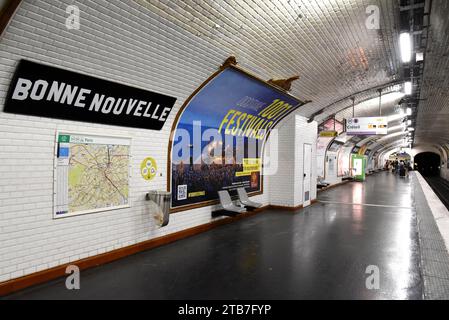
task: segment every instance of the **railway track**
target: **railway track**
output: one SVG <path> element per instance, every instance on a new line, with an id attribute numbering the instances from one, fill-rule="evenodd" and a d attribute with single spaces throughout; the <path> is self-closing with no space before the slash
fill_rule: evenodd
<path id="1" fill-rule="evenodd" d="M 449 209 L 449 181 L 446 180 L 440 177 L 424 177 L 434 191 L 447 208 Z"/>

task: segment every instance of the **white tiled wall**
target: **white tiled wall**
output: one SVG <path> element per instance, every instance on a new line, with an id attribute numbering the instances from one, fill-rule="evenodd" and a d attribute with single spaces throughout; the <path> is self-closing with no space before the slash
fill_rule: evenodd
<path id="1" fill-rule="evenodd" d="M 295 116 L 290 116 L 285 119 L 282 122 L 278 127 L 278 155 L 279 153 L 277 170 L 276 174 L 270 177 L 270 182 L 272 186 L 270 190 L 269 197 L 270 204 L 291 207 L 295 206 L 294 195 L 294 187 L 295 183 L 294 179 L 295 169 L 295 156 L 296 140 L 293 133 L 295 132 Z"/>
<path id="2" fill-rule="evenodd" d="M 108 251 L 209 222 L 211 207 L 172 214 L 168 227 L 157 229 L 150 218 L 148 204 L 143 200 L 147 191 L 153 189 L 166 190 L 167 147 L 170 128 L 179 107 L 194 90 L 215 71 L 220 64 L 235 50 L 235 43 L 223 43 L 219 48 L 208 39 L 196 36 L 194 31 L 182 28 L 165 19 L 167 13 L 148 3 L 143 7 L 139 2 L 112 0 L 79 1 L 23 0 L 16 14 L 0 40 L 0 282 Z M 175 108 L 161 131 L 154 131 L 1 113 L 12 75 L 20 58 L 52 65 L 101 78 L 177 97 Z M 53 167 L 53 149 L 56 130 L 61 130 L 132 136 L 131 208 L 54 220 L 52 219 Z M 288 171 L 288 166 L 280 166 L 284 171 L 278 176 L 264 178 L 264 195 L 255 197 L 254 201 L 287 205 L 298 205 L 296 181 L 302 172 L 295 170 L 294 181 Z M 316 123 L 308 124 L 301 117 L 291 116 L 285 125 L 280 148 L 286 151 L 289 166 L 303 167 L 295 161 L 302 158 L 298 144 L 309 140 L 315 147 Z M 139 172 L 140 163 L 147 155 L 155 158 L 161 174 L 150 182 L 143 180 Z M 81 11 L 81 30 L 66 30 L 65 25 L 65 10 L 68 4 L 77 4 Z M 244 67 L 257 72 L 265 70 L 262 61 L 252 64 L 248 58 Z M 288 199 L 282 199 L 282 191 L 289 183 L 294 185 L 295 195 Z"/>
<path id="3" fill-rule="evenodd" d="M 292 115 L 285 119 L 279 129 L 279 160 L 278 173 L 270 178 L 270 203 L 276 205 L 294 207 L 301 205 L 303 202 L 303 164 L 303 144 L 307 143 L 312 145 L 312 158 L 311 199 L 316 199 L 316 150 L 317 128 L 317 122 L 308 123 L 306 118 L 296 115 Z"/>
<path id="4" fill-rule="evenodd" d="M 312 157 L 311 161 L 312 167 L 311 186 L 310 193 L 310 199 L 315 199 L 317 190 L 316 185 L 317 180 L 316 169 L 316 154 L 317 128 L 317 123 L 315 122 L 308 123 L 306 118 L 296 115 L 295 120 L 295 128 L 296 132 L 295 137 L 296 140 L 295 145 L 296 149 L 295 172 L 295 207 L 303 203 L 303 183 L 304 165 L 303 161 L 304 157 L 304 151 L 303 144 L 310 144 L 312 147 Z"/>

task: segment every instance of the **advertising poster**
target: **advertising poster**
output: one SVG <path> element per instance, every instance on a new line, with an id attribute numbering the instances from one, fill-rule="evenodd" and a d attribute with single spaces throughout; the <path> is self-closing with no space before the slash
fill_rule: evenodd
<path id="1" fill-rule="evenodd" d="M 350 173 L 350 156 L 352 148 L 352 146 L 345 146 L 339 149 L 337 160 L 338 158 L 337 175 L 339 177 L 348 176 Z"/>
<path id="2" fill-rule="evenodd" d="M 337 152 L 344 144 L 345 143 L 337 140 L 334 140 L 330 145 L 328 148 L 328 151 L 333 152 Z"/>
<path id="3" fill-rule="evenodd" d="M 262 192 L 262 155 L 265 142 L 270 132 L 280 120 L 305 103 L 236 68 L 231 67 L 223 70 L 205 84 L 188 102 L 183 109 L 176 126 L 173 138 L 171 156 L 171 174 L 170 181 L 172 196 L 172 208 L 196 205 L 218 199 L 218 190 L 229 190 L 232 196 L 237 188 L 244 187 L 248 193 Z"/>
<path id="4" fill-rule="evenodd" d="M 360 149 L 360 147 L 358 146 L 354 146 L 351 152 L 353 154 L 358 154 L 358 153 Z"/>
<path id="5" fill-rule="evenodd" d="M 317 156 L 317 176 L 320 177 L 324 178 L 325 174 L 325 168 L 324 170 L 326 150 L 329 144 L 333 139 L 332 137 L 325 137 L 321 136 L 317 138 L 316 158 Z"/>

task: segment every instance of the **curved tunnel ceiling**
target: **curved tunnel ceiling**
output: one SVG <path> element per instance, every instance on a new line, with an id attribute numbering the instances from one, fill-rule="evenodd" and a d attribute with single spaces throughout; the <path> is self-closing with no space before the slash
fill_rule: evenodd
<path id="1" fill-rule="evenodd" d="M 230 55 L 235 55 L 240 65 L 249 71 L 265 79 L 286 78 L 299 73 L 300 79 L 292 84 L 291 94 L 301 99 L 313 101 L 296 112 L 301 115 L 309 118 L 322 109 L 322 114 L 315 118 L 319 123 L 329 116 L 351 106 L 349 97 L 356 96 L 356 103 L 378 97 L 377 88 L 382 88 L 385 95 L 394 91 L 402 90 L 403 76 L 403 65 L 400 60 L 399 40 L 400 20 L 400 1 L 382 0 L 375 0 L 368 2 L 357 0 L 317 0 L 237 1 L 224 0 L 216 1 L 180 1 L 154 2 L 147 0 L 134 0 L 143 5 L 154 7 L 166 13 L 170 22 L 195 33 L 199 40 L 216 45 L 218 53 L 217 57 L 220 61 Z M 371 13 L 366 9 L 371 5 L 378 6 L 380 15 L 378 30 L 367 28 L 367 22 Z M 361 109 L 359 115 L 370 115 L 371 111 Z M 385 113 L 394 107 L 385 105 Z"/>
<path id="2" fill-rule="evenodd" d="M 285 78 L 299 73 L 301 79 L 293 83 L 291 94 L 303 100 L 313 101 L 297 111 L 300 115 L 311 117 L 319 111 L 324 111 L 315 118 L 319 122 L 336 113 L 344 117 L 352 113 L 350 97 L 355 96 L 356 103 L 377 97 L 376 88 L 383 88 L 383 95 L 402 89 L 404 67 L 400 60 L 399 40 L 400 22 L 400 1 L 382 0 L 363 1 L 357 0 L 315 0 L 239 1 L 224 0 L 206 1 L 165 1 L 133 0 L 144 7 L 158 13 L 162 24 L 174 25 L 194 34 L 199 43 L 206 41 L 217 49 L 212 52 L 204 52 L 208 65 L 217 65 L 230 55 L 235 55 L 240 65 L 263 79 Z M 446 89 L 449 85 L 446 75 L 449 67 L 447 49 L 449 40 L 446 36 L 449 25 L 449 3 L 445 0 L 432 0 L 430 37 L 426 54 L 423 86 L 420 105 L 417 119 L 416 142 L 427 143 L 431 141 L 449 141 L 449 131 L 443 119 L 449 117 L 449 93 Z M 380 15 L 379 29 L 369 29 L 366 24 L 370 14 L 366 7 L 371 5 L 378 6 Z M 375 113 L 365 110 L 356 111 L 356 115 L 377 115 L 377 107 Z M 385 114 L 391 113 L 393 105 L 383 106 Z M 431 127 L 435 115 L 441 116 Z M 213 70 L 204 70 L 207 74 Z"/>
<path id="3" fill-rule="evenodd" d="M 317 111 L 343 98 L 368 89 L 398 80 L 401 67 L 399 60 L 398 35 L 397 31 L 399 11 L 398 2 L 389 0 L 373 0 L 368 3 L 358 0 L 321 0 L 317 1 L 301 0 L 257 1 L 167 1 L 155 3 L 143 0 L 135 0 L 146 6 L 156 6 L 168 15 L 168 19 L 188 30 L 197 30 L 193 25 L 201 25 L 204 31 L 195 35 L 216 45 L 223 55 L 216 58 L 220 62 L 230 55 L 235 55 L 240 65 L 264 79 L 283 78 L 296 74 L 300 75 L 300 80 L 293 82 L 291 94 L 301 99 L 313 101 L 300 110 L 299 114 L 308 117 Z M 366 10 L 368 5 L 377 5 L 380 10 L 380 30 L 367 29 L 366 24 L 368 16 Z M 205 20 L 205 11 L 209 19 Z"/>
<path id="4" fill-rule="evenodd" d="M 427 144 L 436 142 L 442 144 L 449 142 L 449 128 L 448 124 L 449 116 L 449 79 L 447 76 L 449 72 L 449 39 L 448 35 L 449 31 L 449 1 L 445 0 L 433 0 L 430 21 L 429 38 L 427 47 L 423 83 L 420 98 L 421 100 L 419 104 L 415 137 L 416 144 Z"/>

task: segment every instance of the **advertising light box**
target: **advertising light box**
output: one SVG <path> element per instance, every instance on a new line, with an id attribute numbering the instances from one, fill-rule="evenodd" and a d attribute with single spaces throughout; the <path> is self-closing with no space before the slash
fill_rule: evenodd
<path id="1" fill-rule="evenodd" d="M 388 121 L 387 117 L 360 117 L 358 118 L 350 118 L 346 120 L 346 131 L 347 135 L 386 135 L 388 132 Z"/>

